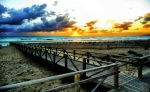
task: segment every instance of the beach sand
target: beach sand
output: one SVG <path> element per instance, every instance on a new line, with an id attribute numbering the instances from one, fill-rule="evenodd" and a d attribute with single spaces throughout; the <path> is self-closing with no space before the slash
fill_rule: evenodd
<path id="1" fill-rule="evenodd" d="M 53 72 L 52 72 L 36 63 L 26 57 L 18 50 L 15 47 L 11 46 L 5 46 L 7 47 L 2 47 L 0 50 L 0 86 L 10 84 L 22 82 L 31 80 L 36 79 L 47 77 L 49 77 L 57 74 Z M 20 87 L 15 89 L 8 90 L 8 92 L 40 92 L 40 90 L 45 89 L 50 89 L 58 86 L 63 85 L 61 79 L 55 79 L 57 80 L 47 81 L 49 82 L 44 82 L 37 84 L 24 87 Z M 74 88 L 70 88 L 65 90 L 59 91 L 62 92 L 74 92 Z M 81 92 L 86 92 L 83 90 L 81 90 Z"/>

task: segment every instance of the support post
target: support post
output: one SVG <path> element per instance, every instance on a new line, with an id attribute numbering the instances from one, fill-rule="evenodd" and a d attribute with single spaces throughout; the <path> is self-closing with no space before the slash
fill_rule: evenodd
<path id="1" fill-rule="evenodd" d="M 141 60 L 142 62 L 141 58 L 138 62 L 138 78 L 142 78 L 142 67 Z"/>
<path id="2" fill-rule="evenodd" d="M 52 50 L 51 52 L 52 48 L 51 46 L 50 49 L 50 55 L 52 52 Z"/>
<path id="3" fill-rule="evenodd" d="M 57 47 L 56 49 L 56 56 L 57 54 Z"/>
<path id="4" fill-rule="evenodd" d="M 87 52 L 87 56 L 88 60 L 87 58 L 87 63 L 89 63 L 89 60 L 90 54 L 91 53 Z"/>
<path id="5" fill-rule="evenodd" d="M 35 58 L 37 53 L 37 48 L 33 49 L 35 50 Z"/>
<path id="6" fill-rule="evenodd" d="M 114 86 L 117 90 L 119 86 L 119 77 L 118 73 L 116 74 L 114 74 Z M 114 71 L 117 72 L 118 72 L 118 65 L 114 66 Z"/>
<path id="7" fill-rule="evenodd" d="M 47 56 L 48 52 L 45 48 L 45 65 L 47 68 Z"/>
<path id="8" fill-rule="evenodd" d="M 75 58 L 76 52 L 76 50 L 73 50 L 73 58 L 75 61 L 76 56 Z"/>
<path id="9" fill-rule="evenodd" d="M 39 53 L 39 57 L 42 58 L 42 47 L 38 49 L 40 50 Z"/>
<path id="10" fill-rule="evenodd" d="M 110 60 L 110 55 L 105 56 L 108 57 L 106 59 L 108 63 Z"/>
<path id="11" fill-rule="evenodd" d="M 53 68 L 55 68 L 56 60 L 55 61 L 56 57 L 56 53 L 54 51 L 53 56 Z"/>
<path id="12" fill-rule="evenodd" d="M 35 46 L 34 51 L 35 49 L 35 55 L 34 53 L 35 60 L 36 60 L 37 48 Z"/>
<path id="13" fill-rule="evenodd" d="M 86 70 L 86 58 L 83 58 L 83 70 Z M 86 77 L 86 72 L 84 73 L 83 74 L 82 78 L 85 79 Z"/>
<path id="14" fill-rule="evenodd" d="M 25 48 L 26 48 L 25 52 L 27 53 L 28 46 L 26 44 Z"/>
<path id="15" fill-rule="evenodd" d="M 49 51 L 45 50 L 45 59 L 47 62 L 47 56 L 48 52 Z"/>
<path id="16" fill-rule="evenodd" d="M 47 49 L 45 45 L 45 51 Z"/>
<path id="17" fill-rule="evenodd" d="M 25 45 L 23 45 L 23 50 L 25 53 Z"/>
<path id="18" fill-rule="evenodd" d="M 66 51 L 65 50 L 64 48 L 63 50 L 63 55 L 64 55 Z"/>
<path id="19" fill-rule="evenodd" d="M 80 74 L 76 74 L 75 76 L 74 74 L 74 80 L 75 82 L 79 82 L 81 79 Z M 76 85 L 78 86 L 75 86 L 75 92 L 80 92 L 80 85 Z"/>
<path id="20" fill-rule="evenodd" d="M 65 72 L 67 72 L 68 68 L 67 69 L 68 64 L 67 59 L 67 54 L 64 54 L 65 62 Z"/>
<path id="21" fill-rule="evenodd" d="M 33 52 L 34 48 L 32 45 L 31 49 L 31 53 L 33 56 L 34 50 Z"/>

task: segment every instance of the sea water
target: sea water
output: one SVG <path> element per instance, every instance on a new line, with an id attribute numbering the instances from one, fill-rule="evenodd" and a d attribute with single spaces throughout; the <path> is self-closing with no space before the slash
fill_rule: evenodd
<path id="1" fill-rule="evenodd" d="M 0 37 L 0 45 L 5 46 L 9 45 L 10 42 L 17 42 L 32 43 L 45 43 L 60 42 L 69 42 L 67 41 L 75 42 L 90 41 L 109 41 L 114 40 L 112 41 L 121 40 L 146 40 L 150 39 L 150 36 L 85 36 L 87 37 L 83 36 L 85 37 L 81 36 L 77 37 L 69 36 L 18 36 L 14 37 L 8 36 L 10 37 Z"/>

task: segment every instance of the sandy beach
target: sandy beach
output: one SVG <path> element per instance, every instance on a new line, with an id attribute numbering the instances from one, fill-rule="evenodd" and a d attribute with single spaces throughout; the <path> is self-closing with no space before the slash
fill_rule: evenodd
<path id="1" fill-rule="evenodd" d="M 2 47 L 0 50 L 0 82 L 0 86 L 10 84 L 22 82 L 31 80 L 36 79 L 52 76 L 57 74 L 53 72 L 52 72 L 36 63 L 26 57 L 18 50 L 15 47 L 11 46 L 5 46 L 7 47 Z M 55 80 L 49 81 L 48 82 L 44 82 L 37 84 L 24 87 L 22 87 L 15 89 L 9 90 L 6 92 L 39 92 L 43 89 L 50 89 L 58 86 L 63 85 L 61 80 L 59 79 Z M 62 92 L 74 92 L 74 88 L 70 88 L 65 90 L 59 91 Z M 86 92 L 84 91 L 80 90 L 82 91 L 80 92 Z"/>

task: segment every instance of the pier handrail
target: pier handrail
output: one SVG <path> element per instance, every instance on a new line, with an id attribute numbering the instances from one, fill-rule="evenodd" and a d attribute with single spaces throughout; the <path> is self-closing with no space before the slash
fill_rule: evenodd
<path id="1" fill-rule="evenodd" d="M 102 66 L 89 69 L 79 71 L 68 73 L 63 74 L 59 75 L 57 75 L 49 77 L 37 79 L 24 82 L 13 84 L 6 85 L 4 86 L 0 86 L 0 90 L 6 90 L 20 87 L 25 86 L 31 85 L 39 83 L 44 82 L 51 80 L 58 79 L 71 76 L 78 74 L 80 74 L 93 71 L 102 69 L 112 67 L 117 67 L 117 64 L 113 63 L 113 64 Z M 101 78 L 106 77 L 117 74 L 118 76 L 119 71 L 117 70 L 113 72 L 108 74 L 105 74 L 101 76 L 90 79 L 90 81 L 97 78 Z M 81 80 L 83 81 L 76 83 L 78 84 L 73 84 L 74 86 L 79 85 L 83 82 L 84 84 L 87 79 L 85 81 Z M 118 83 L 115 82 L 118 82 L 118 78 L 117 77 L 115 81 L 114 79 L 115 85 L 116 83 L 118 87 Z M 63 89 L 65 89 L 71 87 L 69 86 L 64 88 Z M 62 90 L 62 88 L 60 89 Z M 89 83 L 89 80 L 88 81 Z"/>
<path id="2" fill-rule="evenodd" d="M 145 56 L 127 56 L 123 55 L 109 54 L 98 53 L 92 52 L 83 51 L 75 52 L 77 51 L 79 50 L 73 50 L 72 54 L 73 53 L 72 55 L 69 55 L 74 57 L 72 58 L 77 60 L 81 58 L 85 58 L 87 59 L 87 63 L 89 63 L 88 61 L 92 59 L 92 58 L 97 62 L 99 61 L 93 58 L 99 58 L 99 60 L 103 59 L 100 57 L 104 57 L 106 59 L 102 61 L 104 61 L 104 62 L 100 62 L 104 64 L 105 61 L 108 62 L 114 63 L 115 62 L 121 62 L 126 64 L 121 65 L 119 66 L 122 67 L 124 65 L 128 64 L 133 65 L 137 67 L 138 67 L 138 77 L 141 78 L 142 78 L 142 67 L 145 65 L 150 63 L 150 60 L 146 59 L 148 60 L 145 59 L 150 57 L 150 54 Z M 51 48 L 53 51 L 54 52 L 59 52 L 60 50 L 60 54 L 64 48 L 48 47 L 46 48 Z M 66 51 L 67 53 L 71 53 L 70 51 Z M 79 53 L 79 52 L 83 52 L 84 53 Z M 77 57 L 78 57 L 78 59 L 74 58 Z M 100 56 L 103 55 L 105 56 Z M 45 48 L 47 47 L 43 47 Z M 106 62 L 105 64 L 107 64 Z M 127 59 L 124 59 L 125 58 Z"/>

